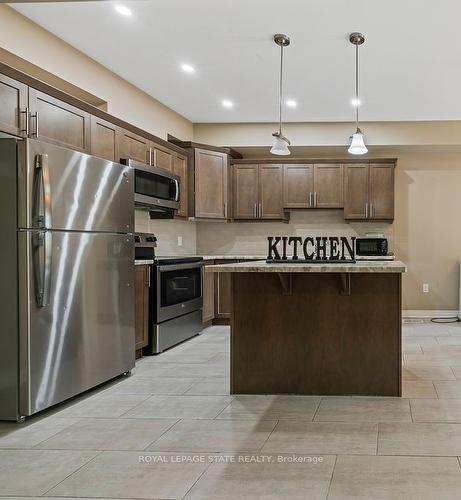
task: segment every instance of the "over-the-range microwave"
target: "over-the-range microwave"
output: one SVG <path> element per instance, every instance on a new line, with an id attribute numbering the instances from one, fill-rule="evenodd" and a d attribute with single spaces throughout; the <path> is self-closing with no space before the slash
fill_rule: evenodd
<path id="1" fill-rule="evenodd" d="M 129 166 L 134 169 L 134 176 L 135 206 L 147 210 L 152 213 L 157 213 L 173 217 L 174 211 L 179 209 L 180 203 L 180 177 L 165 169 L 158 167 L 147 165 L 135 160 L 129 159 L 121 159 L 121 163 Z"/>

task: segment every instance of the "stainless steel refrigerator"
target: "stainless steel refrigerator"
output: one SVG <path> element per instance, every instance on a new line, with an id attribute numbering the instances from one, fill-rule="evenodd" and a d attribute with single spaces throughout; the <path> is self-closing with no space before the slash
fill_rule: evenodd
<path id="1" fill-rule="evenodd" d="M 34 140 L 2 139 L 0 145 L 0 420 L 19 420 L 67 399 L 134 368 L 134 248 L 133 244 L 134 204 L 133 172 L 129 167 Z"/>

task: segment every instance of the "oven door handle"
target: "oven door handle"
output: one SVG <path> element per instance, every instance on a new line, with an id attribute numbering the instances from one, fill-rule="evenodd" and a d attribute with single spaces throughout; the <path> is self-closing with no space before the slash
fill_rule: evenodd
<path id="1" fill-rule="evenodd" d="M 192 269 L 199 268 L 203 267 L 203 262 L 200 262 L 196 263 L 191 263 L 164 265 L 158 265 L 157 268 L 159 272 L 164 272 L 177 270 Z"/>

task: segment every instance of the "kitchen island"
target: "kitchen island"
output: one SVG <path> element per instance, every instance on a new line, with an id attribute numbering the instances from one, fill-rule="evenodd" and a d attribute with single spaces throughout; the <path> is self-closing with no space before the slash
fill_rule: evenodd
<path id="1" fill-rule="evenodd" d="M 231 394 L 276 394 L 401 396 L 401 276 L 407 269 L 401 261 L 360 262 L 343 264 L 321 263 L 269 263 L 258 261 L 206 266 L 206 272 L 229 272 L 232 278 L 231 353 Z"/>

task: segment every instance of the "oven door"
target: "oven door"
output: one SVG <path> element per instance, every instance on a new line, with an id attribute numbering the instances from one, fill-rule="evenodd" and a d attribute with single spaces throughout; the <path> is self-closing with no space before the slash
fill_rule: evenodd
<path id="1" fill-rule="evenodd" d="M 138 163 L 135 167 L 135 205 L 147 208 L 159 208 L 179 210 L 180 192 L 179 177 L 166 170 L 156 167 L 141 166 Z"/>
<path id="2" fill-rule="evenodd" d="M 167 265 L 159 265 L 155 268 L 157 273 L 156 280 L 156 290 L 157 294 L 156 301 L 157 323 L 172 319 L 187 313 L 201 309 L 203 304 L 202 291 L 202 262 L 190 263 Z"/>

